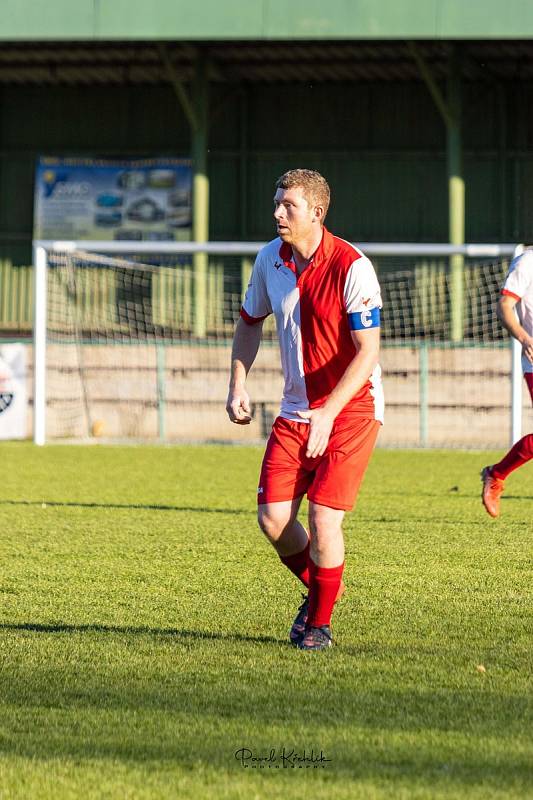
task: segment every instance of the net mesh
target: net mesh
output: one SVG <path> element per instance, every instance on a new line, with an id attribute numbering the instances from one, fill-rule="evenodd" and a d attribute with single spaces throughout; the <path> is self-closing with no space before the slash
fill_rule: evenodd
<path id="1" fill-rule="evenodd" d="M 278 410 L 283 385 L 273 319 L 266 319 L 262 346 L 247 383 L 254 407 L 254 424 L 243 427 L 229 424 L 224 410 L 233 330 L 251 268 L 251 259 L 232 256 L 210 259 L 199 283 L 191 257 L 157 255 L 140 260 L 129 253 L 119 258 L 80 252 L 52 252 L 48 259 L 47 434 L 49 438 L 104 437 L 108 439 L 215 441 L 254 441 L 265 437 Z M 452 341 L 454 305 L 457 300 L 451 280 L 448 259 L 382 257 L 374 259 L 383 291 L 382 356 L 386 402 L 386 423 L 380 436 L 381 445 L 422 446 L 499 447 L 508 442 L 510 411 L 510 361 L 508 338 L 496 318 L 495 305 L 509 261 L 465 261 L 460 291 L 463 297 L 460 341 Z M 198 296 L 203 297 L 200 332 Z"/>
<path id="2" fill-rule="evenodd" d="M 501 447 L 508 444 L 511 409 L 510 371 L 511 365 L 509 338 L 496 316 L 496 304 L 509 264 L 509 260 L 466 262 L 459 289 L 461 297 L 455 296 L 448 259 L 417 263 L 412 269 L 380 275 L 384 308 L 382 329 L 383 341 L 382 359 L 386 396 L 387 421 L 380 442 L 401 446 L 432 446 L 474 448 Z M 454 335 L 454 306 L 460 308 L 459 326 L 460 336 Z"/>

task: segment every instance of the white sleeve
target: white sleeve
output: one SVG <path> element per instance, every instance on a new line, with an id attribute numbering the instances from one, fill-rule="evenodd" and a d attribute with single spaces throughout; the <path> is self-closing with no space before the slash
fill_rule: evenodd
<path id="1" fill-rule="evenodd" d="M 533 285 L 533 251 L 529 250 L 518 256 L 512 261 L 502 289 L 502 294 L 509 294 L 520 300 Z"/>
<path id="2" fill-rule="evenodd" d="M 381 289 L 374 268 L 371 262 L 365 255 L 352 263 L 347 273 L 344 290 L 344 300 L 350 328 L 355 331 L 380 326 L 380 310 L 382 306 Z"/>
<path id="3" fill-rule="evenodd" d="M 264 261 L 260 252 L 255 262 L 242 306 L 241 313 L 241 317 L 250 324 L 258 322 L 267 316 L 272 313 L 272 309 L 266 285 L 264 274 Z"/>

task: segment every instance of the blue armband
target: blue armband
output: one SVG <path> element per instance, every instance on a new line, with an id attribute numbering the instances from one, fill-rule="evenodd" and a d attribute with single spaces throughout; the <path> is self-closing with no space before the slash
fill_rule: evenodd
<path id="1" fill-rule="evenodd" d="M 351 330 L 364 330 L 370 328 L 380 327 L 380 309 L 376 307 L 377 308 L 367 309 L 363 311 L 348 314 L 349 326 Z"/>

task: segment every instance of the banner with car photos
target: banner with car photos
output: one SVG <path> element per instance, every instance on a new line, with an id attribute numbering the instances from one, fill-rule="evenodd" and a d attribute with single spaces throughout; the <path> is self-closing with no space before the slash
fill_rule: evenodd
<path id="1" fill-rule="evenodd" d="M 183 241 L 191 239 L 191 207 L 192 173 L 190 159 L 161 158 L 136 160 L 114 160 L 41 157 L 37 161 L 34 206 L 34 239 L 61 240 Z"/>
<path id="2" fill-rule="evenodd" d="M 28 411 L 26 355 L 27 345 L 18 343 L 0 345 L 0 439 L 14 439 L 27 438 L 27 415 Z"/>

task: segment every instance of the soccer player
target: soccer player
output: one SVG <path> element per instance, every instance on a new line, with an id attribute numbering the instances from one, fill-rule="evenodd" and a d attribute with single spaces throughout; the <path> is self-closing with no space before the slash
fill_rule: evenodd
<path id="1" fill-rule="evenodd" d="M 522 368 L 533 403 L 533 250 L 527 250 L 513 260 L 502 289 L 497 311 L 501 324 L 522 344 Z M 533 436 L 531 432 L 518 441 L 504 457 L 501 461 L 491 466 L 484 467 L 481 473 L 482 485 L 482 502 L 489 515 L 496 518 L 500 512 L 500 498 L 504 488 L 504 481 L 511 472 L 533 458 Z M 518 311 L 518 320 L 515 313 L 515 306 Z"/>
<path id="2" fill-rule="evenodd" d="M 272 312 L 275 317 L 285 384 L 280 413 L 274 423 L 265 451 L 258 487 L 258 522 L 282 561 L 308 589 L 290 632 L 290 641 L 302 650 L 322 650 L 332 645 L 331 619 L 334 603 L 343 591 L 344 547 L 342 524 L 345 511 L 352 508 L 378 434 L 383 411 L 379 348 L 381 293 L 373 265 L 361 252 L 323 227 L 330 200 L 329 185 L 319 173 L 304 169 L 289 170 L 277 180 L 274 201 L 274 216 L 278 237 L 258 252 L 234 337 L 229 395 L 226 408 L 231 421 L 237 424 L 251 423 L 250 401 L 244 383 L 258 350 L 263 320 Z M 297 519 L 298 512 L 304 493 L 309 500 L 308 530 Z"/>

